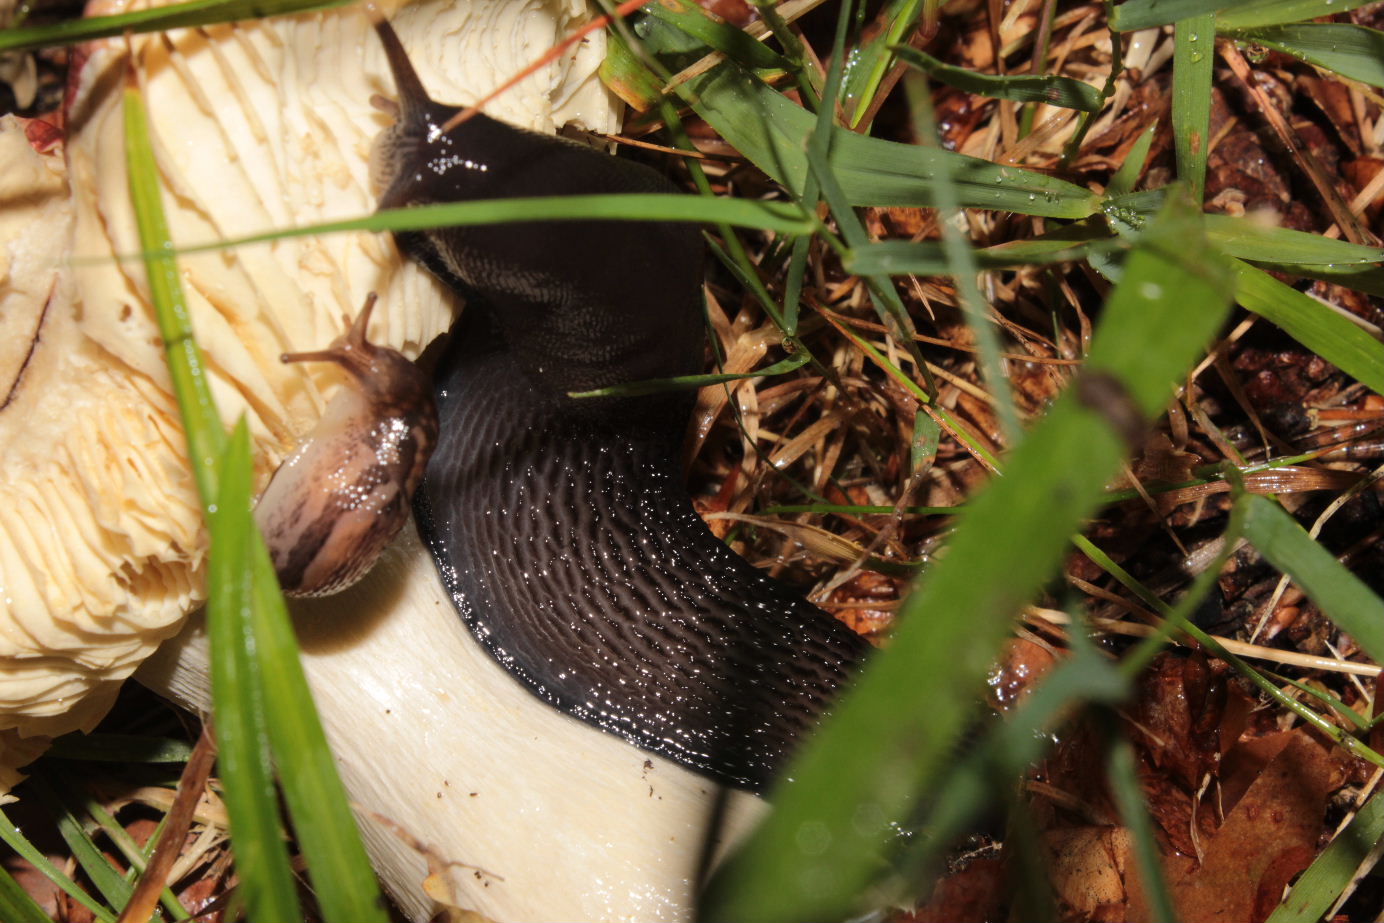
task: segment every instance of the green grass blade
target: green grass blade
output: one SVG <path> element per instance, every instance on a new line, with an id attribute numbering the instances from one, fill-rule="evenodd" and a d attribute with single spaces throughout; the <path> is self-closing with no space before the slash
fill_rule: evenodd
<path id="1" fill-rule="evenodd" d="M 1222 31 L 1278 25 L 1346 13 L 1368 5 L 1378 0 L 1240 0 L 1233 4 L 1216 4 L 1221 9 L 1217 16 L 1217 29 Z"/>
<path id="2" fill-rule="evenodd" d="M 1106 198 L 1117 198 L 1134 192 L 1138 180 L 1141 175 L 1157 131 L 1158 124 L 1156 120 L 1144 132 L 1128 152 L 1124 161 L 1111 179 L 1105 190 Z"/>
<path id="3" fill-rule="evenodd" d="M 39 798 L 55 821 L 57 829 L 84 873 L 101 894 L 110 907 L 125 907 L 133 890 L 132 884 L 107 859 L 67 804 L 43 778 L 35 777 L 31 781 Z"/>
<path id="4" fill-rule="evenodd" d="M 1178 178 L 1189 185 L 1194 202 L 1202 203 L 1209 147 L 1209 132 L 1213 65 L 1215 60 L 1214 14 L 1207 13 L 1176 22 L 1174 40 L 1174 67 L 1172 81 L 1172 122 Z"/>
<path id="5" fill-rule="evenodd" d="M 722 21 L 713 20 L 699 7 L 684 0 L 674 0 L 673 3 L 652 3 L 643 8 L 651 15 L 674 26 L 712 49 L 720 52 L 748 67 L 778 70 L 790 70 L 789 63 L 770 48 L 741 30 Z"/>
<path id="6" fill-rule="evenodd" d="M 230 548 L 223 574 L 230 627 L 220 629 L 235 650 L 233 668 L 248 671 L 225 686 L 228 695 L 251 698 L 275 704 L 271 710 L 253 701 L 242 701 L 235 712 L 245 714 L 252 726 L 242 730 L 250 774 L 264 784 L 262 761 L 266 743 L 272 751 L 284 795 L 325 921 L 384 921 L 379 892 L 312 702 L 285 606 L 260 535 L 250 516 L 251 468 L 248 431 L 241 420 L 229 444 L 222 474 L 223 483 L 213 535 L 213 551 L 219 542 Z M 264 875 L 265 889 L 256 898 L 264 902 L 296 901 L 286 859 L 270 842 L 274 800 L 265 801 L 261 795 L 245 804 L 246 814 L 254 825 L 255 870 Z M 251 919 L 296 919 L 287 909 L 257 910 L 251 905 Z M 237 865 L 246 861 L 237 840 Z"/>
<path id="7" fill-rule="evenodd" d="M 1375 663 L 1384 663 L 1384 601 L 1373 594 L 1367 586 L 1311 538 L 1307 532 L 1274 502 L 1261 496 L 1247 496 L 1244 501 L 1249 504 L 1244 536 L 1272 565 L 1289 576 L 1336 625 L 1347 632 Z"/>
<path id="8" fill-rule="evenodd" d="M 1012 211 L 1023 214 L 1079 219 L 1097 212 L 1100 198 L 1082 187 L 1038 173 L 941 150 L 866 137 L 838 126 L 833 128 L 828 164 L 850 206 L 936 205 L 935 188 L 940 179 L 939 161 L 946 161 L 956 185 L 959 206 Z M 802 196 L 809 173 L 805 145 L 815 126 L 815 117 L 730 61 L 678 87 L 687 100 L 730 144 L 797 196 Z"/>
<path id="9" fill-rule="evenodd" d="M 1338 697 L 1326 690 L 1317 688 L 1302 681 L 1264 670 L 1265 675 L 1280 683 L 1293 686 L 1305 695 L 1318 700 L 1350 723 L 1357 732 L 1370 730 L 1374 723 L 1347 705 Z M 1377 722 L 1384 719 L 1384 712 L 1374 720 Z"/>
<path id="10" fill-rule="evenodd" d="M 1083 536 L 1075 536 L 1074 542 L 1081 551 L 1164 617 L 1167 624 L 1165 630 L 1175 628 L 1185 633 L 1213 654 L 1226 662 L 1270 699 L 1296 714 L 1326 737 L 1352 754 L 1379 766 L 1384 766 L 1384 758 L 1298 700 L 1286 694 L 1272 682 L 1242 659 L 1226 650 L 1217 640 L 1189 621 L 1187 606 L 1170 607 L 1135 579 Z M 1147 652 L 1157 636 L 1144 642 L 1134 655 L 1127 655 L 1121 666 L 1121 670 L 1150 660 Z M 1232 510 L 1232 517 L 1245 506 L 1237 504 Z"/>
<path id="11" fill-rule="evenodd" d="M 1036 76 L 1005 76 L 984 74 L 945 63 L 922 51 L 901 44 L 891 49 L 903 60 L 944 84 L 976 95 L 1025 103 L 1045 103 L 1056 106 L 1090 112 L 1098 111 L 1103 102 L 1100 92 L 1097 88 L 1073 78 L 1052 75 Z"/>
<path id="12" fill-rule="evenodd" d="M 218 759 L 241 887 L 253 919 L 298 919 L 298 904 L 280 824 L 264 719 L 267 709 L 256 662 L 250 652 L 256 648 L 246 627 L 251 574 L 246 546 L 250 529 L 249 462 L 224 466 L 226 439 L 208 385 L 205 367 L 193 334 L 166 223 L 143 102 L 138 93 L 127 89 L 125 100 L 127 170 L 149 285 L 189 445 L 189 453 L 208 521 L 211 540 L 208 571 L 208 628 L 211 645 L 211 676 L 214 722 L 220 750 Z M 219 477 L 224 468 L 241 479 L 223 496 Z"/>
<path id="13" fill-rule="evenodd" d="M 944 853 L 975 819 L 994 807 L 995 791 L 1007 787 L 1040 760 L 1052 744 L 1052 727 L 1084 703 L 1115 705 L 1127 699 L 1130 681 L 1089 643 L 1073 644 L 1070 656 L 1056 665 L 1010 716 L 991 729 L 978 746 L 948 768 L 919 827 L 924 834 L 900 854 L 894 866 L 897 871 L 879 886 L 880 903 L 914 901 L 918 893 L 934 884 L 934 876 Z"/>
<path id="14" fill-rule="evenodd" d="M 204 358 L 193 336 L 189 311 L 180 282 L 162 202 L 158 176 L 143 99 L 135 88 L 127 88 L 124 95 L 125 147 L 129 187 L 149 287 L 175 395 L 179 405 L 193 472 L 204 506 L 217 494 L 216 470 L 225 437 L 210 388 Z"/>
<path id="15" fill-rule="evenodd" d="M 115 923 L 116 915 L 90 896 L 70 878 L 52 864 L 23 834 L 0 808 L 0 838 L 16 853 L 72 899 L 83 906 L 101 923 Z"/>
<path id="16" fill-rule="evenodd" d="M 1023 435 L 1009 382 L 1005 376 L 997 324 L 989 315 L 988 304 L 981 295 L 977 282 L 979 272 L 970 243 L 957 227 L 957 218 L 964 220 L 954 194 L 954 185 L 946 172 L 951 163 L 941 161 L 942 175 L 936 189 L 941 245 L 949 266 L 948 273 L 955 282 L 957 299 L 975 341 L 983 380 L 988 387 L 1004 441 L 1009 449 L 1018 444 Z M 916 136 L 931 143 L 938 136 L 931 106 L 931 93 L 920 75 L 909 75 L 906 81 Z"/>
<path id="17" fill-rule="evenodd" d="M 194 0 L 188 2 L 108 16 L 67 19 L 57 23 L 0 30 L 0 52 L 68 45 L 96 39 L 120 36 L 128 32 L 141 33 L 299 13 L 345 5 L 352 0 Z"/>
<path id="18" fill-rule="evenodd" d="M 849 272 L 861 275 L 884 274 L 947 275 L 951 270 L 941 242 L 935 241 L 881 240 L 850 248 L 843 257 L 843 265 Z M 1107 237 L 1085 241 L 1080 241 L 1048 235 L 1042 237 L 1002 244 L 971 251 L 977 269 L 999 269 L 1085 260 L 1094 252 L 1111 252 L 1126 249 L 1127 243 Z"/>
<path id="19" fill-rule="evenodd" d="M 199 253 L 288 238 L 360 231 L 381 233 L 446 227 L 521 222 L 607 219 L 726 224 L 790 234 L 807 234 L 816 226 L 795 204 L 776 202 L 756 202 L 739 199 L 667 194 L 617 194 L 605 195 L 541 197 L 445 203 L 381 211 L 357 218 L 274 230 L 176 249 L 174 255 Z"/>
<path id="20" fill-rule="evenodd" d="M 1059 567 L 1068 537 L 1101 501 L 1103 483 L 1117 471 L 1128 445 L 1104 412 L 1106 398 L 1148 420 L 1164 407 L 1174 384 L 1226 316 L 1230 290 L 1228 274 L 1215 255 L 1196 245 L 1199 218 L 1183 203 L 1156 221 L 1126 260 L 1125 277 L 1109 301 L 1091 349 L 1085 380 L 1066 392 L 1011 456 L 1005 473 L 976 495 L 940 562 L 931 567 L 905 603 L 891 647 L 875 656 L 816 736 L 807 741 L 788 773 L 795 780 L 776 789 L 772 814 L 712 880 L 700 916 L 728 920 L 813 920 L 843 916 L 862 909 L 857 903 L 890 849 L 890 823 L 906 823 L 921 797 L 946 766 L 995 654 L 1019 609 Z"/>
<path id="21" fill-rule="evenodd" d="M 330 923 L 386 923 L 388 918 L 377 883 L 311 697 L 286 608 L 265 546 L 256 528 L 251 535 L 250 550 L 254 579 L 251 615 L 267 700 L 276 704 L 267 717 L 267 725 L 283 792 L 324 919 Z"/>
<path id="22" fill-rule="evenodd" d="M 1156 837 L 1136 768 L 1137 760 L 1133 746 L 1126 740 L 1121 739 L 1114 742 L 1107 758 L 1106 772 L 1112 795 L 1122 819 L 1131 836 L 1139 880 L 1143 890 L 1151 919 L 1171 923 L 1178 919 L 1166 883 Z"/>
<path id="23" fill-rule="evenodd" d="M 259 666 L 251 652 L 256 650 L 252 624 L 253 575 L 251 549 L 253 522 L 250 516 L 250 450 L 247 430 L 242 420 L 230 439 L 222 465 L 222 489 L 217 498 L 217 513 L 210 518 L 211 541 L 208 571 L 207 623 L 211 654 L 212 692 L 219 776 L 230 822 L 231 842 L 249 920 L 292 920 L 302 918 L 279 814 L 266 719 L 267 708 Z"/>
<path id="24" fill-rule="evenodd" d="M 761 369 L 743 373 L 714 373 L 654 379 L 580 392 L 569 392 L 569 398 L 589 398 L 619 396 L 635 396 L 677 390 L 697 389 L 711 385 L 754 378 L 771 377 L 794 371 L 810 361 L 810 355 L 800 352 Z"/>
<path id="25" fill-rule="evenodd" d="M 94 799 L 88 796 L 84 801 L 83 808 L 100 827 L 125 858 L 132 870 L 142 876 L 146 871 L 149 859 L 167 820 L 167 815 L 161 818 L 153 833 L 149 837 L 144 849 L 139 847 L 126 829 Z M 178 921 L 190 920 L 191 916 L 181 904 L 170 887 L 165 884 L 160 891 L 160 902 L 173 920 Z M 132 887 L 137 882 L 138 878 L 131 876 Z"/>
<path id="26" fill-rule="evenodd" d="M 1241 30 L 1231 33 L 1235 39 L 1255 43 L 1283 52 L 1351 79 L 1379 88 L 1384 88 L 1384 32 L 1358 25 L 1337 23 L 1298 23 Z"/>
<path id="27" fill-rule="evenodd" d="M 1258 268 L 1276 271 L 1289 275 L 1318 280 L 1348 288 L 1384 299 L 1384 272 L 1376 266 L 1354 266 L 1335 264 L 1311 264 L 1264 262 L 1255 262 Z"/>
<path id="28" fill-rule="evenodd" d="M 1377 393 L 1384 393 L 1384 359 L 1379 342 L 1358 326 L 1329 307 L 1280 282 L 1261 270 L 1236 261 L 1236 300 L 1246 309 L 1260 315 L 1282 329 L 1300 343 Z"/>
<path id="29" fill-rule="evenodd" d="M 1277 263 L 1312 264 L 1333 264 L 1344 266 L 1378 265 L 1384 258 L 1384 250 L 1281 227 L 1262 225 L 1251 219 L 1219 215 L 1206 215 L 1206 230 L 1208 239 L 1227 255 L 1248 260 Z"/>
<path id="30" fill-rule="evenodd" d="M 1345 12 L 1364 6 L 1372 0 L 1127 0 L 1114 8 L 1110 23 L 1116 31 L 1127 32 L 1160 26 L 1208 13 L 1216 13 L 1216 26 L 1221 30 L 1287 23 Z"/>
<path id="31" fill-rule="evenodd" d="M 0 867 L 0 918 L 11 923 L 54 923 L 51 919 L 18 883 L 5 868 Z"/>
<path id="32" fill-rule="evenodd" d="M 1384 793 L 1376 792 L 1349 823 L 1301 875 L 1284 902 L 1271 913 L 1265 923 L 1314 923 L 1322 918 L 1348 883 L 1366 855 L 1384 839 Z"/>
<path id="33" fill-rule="evenodd" d="M 868 234 L 838 181 L 838 176 L 831 166 L 832 146 L 840 141 L 832 119 L 840 86 L 847 10 L 849 6 L 843 6 L 839 15 L 832 65 L 824 89 L 823 104 L 815 117 L 804 148 L 809 171 L 805 188 L 806 193 L 819 193 L 836 221 L 839 232 L 848 247 L 862 247 L 868 240 Z M 882 275 L 868 275 L 863 277 L 867 285 L 872 303 L 881 322 L 894 340 L 912 359 L 929 395 L 935 394 L 935 388 L 918 344 L 913 335 L 914 329 L 908 311 L 891 279 Z M 804 200 L 805 207 L 812 200 Z"/>
<path id="34" fill-rule="evenodd" d="M 849 123 L 853 129 L 858 127 L 872 104 L 888 71 L 894 62 L 893 47 L 907 38 L 917 19 L 928 5 L 924 0 L 891 0 L 879 17 L 889 25 L 884 33 L 864 40 L 851 51 L 841 93 L 842 108 L 849 114 Z"/>
<path id="35" fill-rule="evenodd" d="M 103 733 L 83 734 L 75 732 L 56 739 L 45 754 L 46 758 L 80 761 L 131 763 L 187 763 L 193 748 L 186 741 L 169 738 Z"/>

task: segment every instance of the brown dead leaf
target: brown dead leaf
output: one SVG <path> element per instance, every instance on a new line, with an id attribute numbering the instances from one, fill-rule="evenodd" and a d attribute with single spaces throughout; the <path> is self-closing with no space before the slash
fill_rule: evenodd
<path id="1" fill-rule="evenodd" d="M 1244 728 L 1247 709 L 1230 706 L 1235 687 L 1224 678 L 1224 663 L 1210 663 L 1200 652 L 1184 657 L 1169 653 L 1159 655 L 1141 679 L 1137 701 L 1128 714 L 1135 729 L 1134 738 L 1151 764 L 1167 772 L 1190 792 L 1199 790 L 1206 778 L 1218 775 L 1222 754 L 1229 749 Z"/>
<path id="2" fill-rule="evenodd" d="M 907 915 L 893 919 L 890 923 L 977 923 L 1004 918 L 1007 906 L 1006 876 L 1002 860 L 998 858 L 979 858 L 973 860 L 962 869 L 941 879 L 928 902 Z"/>
<path id="3" fill-rule="evenodd" d="M 1050 881 L 1063 919 L 1102 920 L 1125 920 L 1128 900 L 1127 884 L 1134 866 L 1130 834 L 1126 828 L 1111 826 L 1090 826 L 1051 830 L 1043 835 L 1042 842 L 1047 854 Z"/>
<path id="4" fill-rule="evenodd" d="M 1289 732 L 1287 742 L 1228 814 L 1221 828 L 1206 845 L 1204 865 L 1184 856 L 1172 856 L 1166 863 L 1170 891 L 1183 919 L 1211 922 L 1239 923 L 1263 920 L 1281 899 L 1283 885 L 1312 861 L 1323 826 L 1328 795 L 1345 780 L 1345 764 L 1337 751 L 1320 743 L 1302 730 Z"/>

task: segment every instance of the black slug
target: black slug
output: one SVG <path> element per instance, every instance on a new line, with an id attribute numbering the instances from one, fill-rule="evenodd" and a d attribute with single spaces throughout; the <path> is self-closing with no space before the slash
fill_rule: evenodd
<path id="1" fill-rule="evenodd" d="M 796 742 L 828 707 L 869 647 L 856 634 L 726 549 L 694 513 L 677 456 L 691 405 L 687 394 L 583 400 L 568 392 L 700 371 L 704 350 L 700 297 L 703 249 L 692 225 L 578 220 L 442 229 L 398 235 L 399 246 L 461 292 L 469 302 L 436 375 L 441 434 L 415 505 L 420 529 L 458 611 L 493 655 L 534 693 L 571 715 L 725 782 L 760 792 L 780 770 Z M 674 191 L 656 172 L 574 143 L 513 128 L 477 112 L 445 135 L 438 129 L 459 110 L 429 100 L 391 27 L 378 25 L 400 95 L 395 124 L 377 142 L 373 164 L 383 207 L 504 197 Z"/>
<path id="2" fill-rule="evenodd" d="M 438 419 L 428 376 L 396 350 L 370 344 L 365 333 L 377 297 L 371 292 L 357 318 L 342 337 L 325 351 L 283 354 L 283 362 L 316 361 L 337 363 L 349 378 L 332 399 L 313 433 L 279 468 L 257 504 L 254 516 L 262 531 L 284 593 L 290 596 L 321 596 L 339 592 L 363 577 L 407 520 L 411 501 L 437 437 Z"/>

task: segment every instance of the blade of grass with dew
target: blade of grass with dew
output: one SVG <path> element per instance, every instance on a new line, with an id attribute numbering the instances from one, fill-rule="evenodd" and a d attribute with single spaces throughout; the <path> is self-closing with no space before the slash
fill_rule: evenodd
<path id="1" fill-rule="evenodd" d="M 748 67 L 785 71 L 790 69 L 789 63 L 772 49 L 741 30 L 723 21 L 714 20 L 700 7 L 685 0 L 673 0 L 672 3 L 653 3 L 644 8 L 647 13 L 681 30 L 713 50 L 718 51 Z"/>
<path id="2" fill-rule="evenodd" d="M 221 487 L 216 504 L 217 512 L 208 519 L 211 536 L 208 572 L 207 624 L 211 657 L 212 695 L 219 775 L 230 824 L 231 843 L 249 920 L 292 920 L 302 918 L 274 787 L 266 702 L 259 664 L 251 653 L 256 648 L 251 616 L 254 580 L 250 545 L 253 520 L 232 504 L 242 504 L 247 511 L 250 503 L 247 479 L 241 470 L 250 464 L 240 424 L 223 454 Z"/>
<path id="3" fill-rule="evenodd" d="M 1350 634 L 1361 649 L 1376 663 L 1384 663 L 1384 601 L 1370 591 L 1369 587 L 1312 539 L 1304 529 L 1274 502 L 1262 496 L 1251 495 L 1244 498 L 1249 510 L 1246 518 L 1245 537 L 1274 567 L 1291 577 L 1294 582 L 1337 626 Z"/>
<path id="4" fill-rule="evenodd" d="M 1298 23 L 1233 31 L 1228 35 L 1238 41 L 1252 42 L 1288 54 L 1353 80 L 1384 89 L 1384 32 L 1363 26 L 1339 23 Z"/>
<path id="5" fill-rule="evenodd" d="M 1107 253 L 1127 249 L 1128 244 L 1107 234 L 1084 241 L 1050 235 L 1002 244 L 971 251 L 977 269 L 1001 269 L 1032 265 L 1042 265 L 1083 260 L 1098 252 Z M 880 240 L 852 248 L 843 257 L 843 267 L 853 274 L 888 274 L 943 275 L 948 273 L 949 266 L 940 241 Z"/>
<path id="6" fill-rule="evenodd" d="M 1174 57 L 1171 112 L 1177 177 L 1189 186 L 1194 201 L 1200 204 L 1203 200 L 1210 137 L 1209 133 L 1213 66 L 1215 59 L 1214 14 L 1207 12 L 1177 22 L 1174 27 Z"/>
<path id="7" fill-rule="evenodd" d="M 115 923 L 116 915 L 88 894 L 69 877 L 53 865 L 38 848 L 34 846 L 0 808 L 0 837 L 12 850 L 32 866 L 49 881 L 92 914 L 101 923 Z"/>
<path id="8" fill-rule="evenodd" d="M 352 0 L 193 0 L 187 2 L 107 16 L 94 16 L 35 26 L 27 26 L 0 30 L 0 52 L 29 50 L 74 44 L 101 38 L 117 37 L 129 33 L 143 33 L 300 13 L 342 6 Z"/>
<path id="9" fill-rule="evenodd" d="M 1347 825 L 1301 875 L 1284 901 L 1267 918 L 1266 923 L 1314 923 L 1322 918 L 1348 884 L 1364 859 L 1384 838 L 1384 792 L 1377 791 L 1360 809 Z"/>
<path id="10" fill-rule="evenodd" d="M 1217 17 L 1217 29 L 1223 31 L 1277 25 L 1343 14 L 1364 7 L 1378 0 L 1240 0 L 1232 6 L 1221 5 Z"/>
<path id="11" fill-rule="evenodd" d="M 53 923 L 53 921 L 13 877 L 7 869 L 0 867 L 0 918 L 11 923 Z"/>
<path id="12" fill-rule="evenodd" d="M 1244 308 L 1269 320 L 1303 345 L 1377 393 L 1384 393 L 1384 358 L 1381 354 L 1380 343 L 1357 325 L 1328 306 L 1280 282 L 1265 272 L 1235 260 L 1236 299 Z"/>
<path id="13" fill-rule="evenodd" d="M 289 238 L 355 231 L 392 232 L 448 227 L 539 221 L 588 220 L 631 220 L 726 224 L 789 234 L 810 234 L 817 225 L 794 204 L 778 202 L 754 202 L 740 199 L 674 194 L 619 194 L 603 195 L 543 197 L 445 203 L 381 211 L 357 218 L 274 230 L 209 243 L 177 248 L 175 255 L 200 253 Z"/>
<path id="14" fill-rule="evenodd" d="M 890 0 L 880 14 L 880 20 L 889 23 L 884 32 L 872 38 L 865 37 L 850 51 L 841 92 L 841 103 L 848 116 L 848 124 L 854 129 L 859 127 L 862 120 L 871 107 L 885 77 L 894 61 L 893 48 L 907 38 L 919 16 L 932 6 L 934 18 L 938 0 Z"/>
<path id="15" fill-rule="evenodd" d="M 1127 0 L 1115 7 L 1110 22 L 1115 31 L 1126 32 L 1162 26 L 1206 13 L 1217 13 L 1216 26 L 1220 30 L 1286 23 L 1346 12 L 1365 5 L 1372 0 Z"/>
<path id="16" fill-rule="evenodd" d="M 267 709 L 253 656 L 253 639 L 245 629 L 250 573 L 243 547 L 249 518 L 221 515 L 228 507 L 220 499 L 219 477 L 226 440 L 210 390 L 202 355 L 196 343 L 172 251 L 142 97 L 130 88 L 124 99 L 127 171 L 149 286 L 187 439 L 191 458 L 210 533 L 207 610 L 213 713 L 219 749 L 218 763 L 241 890 L 252 919 L 295 920 L 300 913 L 278 813 L 265 720 Z"/>
<path id="17" fill-rule="evenodd" d="M 1384 250 L 1276 226 L 1266 226 L 1250 218 L 1239 218 L 1226 215 L 1206 215 L 1206 231 L 1208 239 L 1227 255 L 1257 262 L 1304 264 L 1335 264 L 1343 266 L 1377 266 L 1384 258 Z"/>
<path id="18" fill-rule="evenodd" d="M 962 206 L 1078 220 L 1099 210 L 1099 198 L 1090 191 L 1070 183 L 1016 167 L 1002 166 L 961 154 L 863 136 L 835 126 L 829 149 L 829 166 L 850 206 L 935 205 L 934 187 L 939 180 L 938 160 L 948 161 L 956 187 L 957 202 Z M 725 62 L 680 86 L 678 91 L 725 140 L 797 196 L 802 195 L 809 170 L 804 146 L 814 127 L 815 117 L 734 63 Z"/>
<path id="19" fill-rule="evenodd" d="M 122 734 L 98 733 L 87 735 L 75 732 L 56 739 L 45 754 L 45 758 L 78 761 L 130 763 L 185 763 L 191 755 L 192 747 L 185 741 L 169 738 Z"/>
<path id="20" fill-rule="evenodd" d="M 1077 79 L 1053 75 L 1035 76 L 1005 76 L 984 74 L 945 63 L 927 53 L 901 44 L 890 49 L 901 59 L 941 83 L 975 95 L 1024 103 L 1044 103 L 1060 107 L 1092 112 L 1097 111 L 1103 103 L 1098 89 Z"/>
<path id="21" fill-rule="evenodd" d="M 789 71 L 795 78 L 801 99 L 805 105 L 815 111 L 820 110 L 821 98 L 820 84 L 824 76 L 817 64 L 808 62 L 804 42 L 788 25 L 776 6 L 777 0 L 751 0 L 763 23 L 774 36 L 783 51 L 783 58 L 787 62 Z"/>
<path id="22" fill-rule="evenodd" d="M 677 390 L 697 389 L 711 385 L 756 378 L 771 377 L 791 372 L 807 364 L 811 357 L 804 353 L 799 353 L 760 369 L 742 373 L 719 373 L 682 376 L 636 382 L 580 392 L 569 392 L 568 396 L 574 398 L 589 398 L 613 396 L 635 396 Z"/>
<path id="23" fill-rule="evenodd" d="M 724 920 L 817 920 L 860 912 L 859 896 L 878 875 L 893 838 L 891 825 L 907 821 L 948 762 L 997 651 L 1020 608 L 1058 568 L 1069 536 L 1101 502 L 1104 482 L 1115 474 L 1129 447 L 1087 388 L 1078 384 L 1062 395 L 1009 458 L 1005 473 L 976 494 L 941 560 L 925 574 L 904 604 L 891 647 L 876 654 L 815 736 L 806 741 L 787 773 L 791 780 L 773 791 L 773 811 L 712 879 L 699 915 Z M 1174 200 L 1131 251 L 1122 282 L 1107 303 L 1084 371 L 1145 420 L 1162 410 L 1176 382 L 1218 328 L 1229 308 L 1230 279 L 1220 257 L 1196 243 L 1200 217 L 1184 200 Z"/>
<path id="24" fill-rule="evenodd" d="M 46 778 L 34 777 L 31 781 L 39 800 L 53 819 L 59 832 L 82 871 L 101 894 L 107 904 L 112 907 L 125 907 L 134 888 L 105 856 L 66 802 L 49 784 Z"/>

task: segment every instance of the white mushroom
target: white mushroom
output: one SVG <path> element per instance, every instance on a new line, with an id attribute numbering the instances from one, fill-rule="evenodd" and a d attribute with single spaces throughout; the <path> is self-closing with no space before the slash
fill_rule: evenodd
<path id="1" fill-rule="evenodd" d="M 125 179 L 119 84 L 125 61 L 124 43 L 106 42 L 90 49 L 69 115 L 70 213 L 59 161 L 31 153 L 14 123 L 0 133 L 5 160 L 29 172 L 0 175 L 0 199 L 39 189 L 22 211 L 0 212 L 5 331 L 43 328 L 27 366 L 14 349 L 0 355 L 0 370 L 20 380 L 0 418 L 0 635 L 5 667 L 0 688 L 0 784 L 10 785 L 45 737 L 94 724 L 121 681 L 184 622 L 201 599 L 205 536 L 139 264 L 108 259 L 138 251 Z M 294 606 L 310 682 L 381 876 L 412 918 L 431 915 L 423 859 L 376 816 L 398 825 L 448 859 L 480 866 L 485 874 L 455 876 L 461 905 L 504 919 L 680 919 L 688 916 L 715 785 L 552 710 L 519 686 L 477 646 L 438 584 L 410 526 L 375 572 L 341 597 Z M 173 237 L 186 244 L 370 212 L 374 205 L 366 176 L 370 143 L 384 123 L 369 96 L 392 93 L 380 49 L 363 15 L 342 11 L 139 38 L 132 42 L 151 116 Z M 341 375 L 329 367 L 281 364 L 282 352 L 319 348 L 335 338 L 370 290 L 381 294 L 370 337 L 412 355 L 449 325 L 455 307 L 443 286 L 399 258 L 386 237 L 336 234 L 185 258 L 182 278 L 220 409 L 228 423 L 244 412 L 250 422 L 260 483 L 315 422 Z M 419 3 L 392 17 L 431 88 L 450 101 L 473 101 L 591 14 L 577 0 L 473 0 L 464 4 Z M 572 122 L 604 131 L 615 127 L 614 108 L 593 76 L 602 48 L 594 38 L 487 107 L 489 112 L 542 131 Z M 196 618 L 140 671 L 140 679 L 194 708 L 207 708 L 205 642 Z M 762 807 L 756 799 L 736 795 L 748 818 Z"/>

